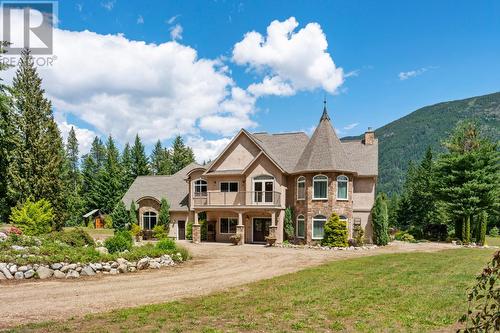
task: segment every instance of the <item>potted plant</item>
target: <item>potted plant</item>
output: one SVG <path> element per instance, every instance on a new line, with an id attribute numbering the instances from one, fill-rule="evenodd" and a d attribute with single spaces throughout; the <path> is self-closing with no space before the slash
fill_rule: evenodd
<path id="1" fill-rule="evenodd" d="M 273 246 L 275 244 L 276 240 L 276 238 L 275 237 L 267 236 L 265 238 L 268 246 Z"/>
<path id="2" fill-rule="evenodd" d="M 238 245 L 240 243 L 241 239 L 241 235 L 240 234 L 237 234 L 230 236 L 230 239 L 233 244 L 234 245 Z"/>

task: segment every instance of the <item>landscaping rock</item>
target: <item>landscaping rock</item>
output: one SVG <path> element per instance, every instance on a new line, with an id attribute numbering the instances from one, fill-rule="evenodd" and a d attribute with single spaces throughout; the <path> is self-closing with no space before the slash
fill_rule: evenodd
<path id="1" fill-rule="evenodd" d="M 66 277 L 66 274 L 62 272 L 59 270 L 55 270 L 54 273 L 54 277 L 57 279 L 61 279 Z"/>
<path id="2" fill-rule="evenodd" d="M 69 271 L 70 270 L 69 265 L 64 265 L 61 269 L 60 267 L 60 271 L 63 273 L 65 273 Z"/>
<path id="3" fill-rule="evenodd" d="M 6 233 L 2 232 L 0 232 L 0 241 L 3 241 L 7 239 L 8 237 Z"/>
<path id="4" fill-rule="evenodd" d="M 72 264 L 68 265 L 69 270 L 75 270 L 77 268 L 77 264 Z"/>
<path id="5" fill-rule="evenodd" d="M 135 272 L 137 270 L 136 267 L 130 266 L 129 268 L 128 266 L 128 271 L 131 272 Z"/>
<path id="6" fill-rule="evenodd" d="M 120 263 L 114 262 L 111 264 L 111 268 L 118 268 L 119 264 Z"/>
<path id="7" fill-rule="evenodd" d="M 111 266 L 108 264 L 104 264 L 103 266 L 103 270 L 107 272 L 109 272 L 111 270 Z"/>
<path id="8" fill-rule="evenodd" d="M 35 275 L 35 271 L 32 269 L 30 269 L 25 272 L 24 273 L 24 277 L 25 279 L 29 279 L 33 277 Z"/>
<path id="9" fill-rule="evenodd" d="M 80 274 L 83 276 L 94 276 L 95 274 L 95 273 L 92 267 L 88 266 L 83 267 Z"/>
<path id="10" fill-rule="evenodd" d="M 51 265 L 51 269 L 55 270 L 59 270 L 64 266 L 60 263 L 55 263 Z"/>
<path id="11" fill-rule="evenodd" d="M 14 278 L 13 276 L 10 272 L 6 265 L 2 265 L 4 266 L 0 266 L 0 272 L 2 272 L 5 277 L 5 278 L 9 279 L 9 280 Z"/>
<path id="12" fill-rule="evenodd" d="M 16 270 L 23 272 L 23 273 L 27 271 L 29 269 L 28 266 L 21 266 Z"/>
<path id="13" fill-rule="evenodd" d="M 82 269 L 82 267 L 78 266 L 76 269 L 77 272 L 81 273 Z"/>
<path id="14" fill-rule="evenodd" d="M 149 258 L 141 258 L 137 263 L 137 268 L 138 270 L 142 270 L 148 268 L 149 262 Z"/>
<path id="15" fill-rule="evenodd" d="M 17 245 L 13 245 L 10 247 L 14 250 L 19 251 L 24 251 L 25 249 L 25 247 Z"/>
<path id="16" fill-rule="evenodd" d="M 120 273 L 119 272 L 117 269 L 113 268 L 108 272 L 112 275 L 116 275 Z"/>
<path id="17" fill-rule="evenodd" d="M 17 265 L 11 265 L 9 269 L 9 270 L 11 274 L 15 274 L 17 271 Z"/>
<path id="18" fill-rule="evenodd" d="M 120 264 L 118 267 L 118 271 L 121 273 L 126 273 L 128 269 L 127 265 L 124 263 Z"/>
<path id="19" fill-rule="evenodd" d="M 0 280 L 6 280 L 7 279 L 3 273 L 1 271 L 0 273 Z"/>
<path id="20" fill-rule="evenodd" d="M 66 279 L 70 279 L 79 278 L 80 276 L 80 274 L 75 270 L 70 270 L 66 275 Z"/>
<path id="21" fill-rule="evenodd" d="M 45 279 L 49 278 L 53 275 L 54 271 L 53 270 L 43 266 L 40 266 L 37 270 L 36 272 L 40 280 L 41 279 Z"/>
<path id="22" fill-rule="evenodd" d="M 118 258 L 116 261 L 119 265 L 124 264 L 128 263 L 127 262 L 127 260 L 123 258 Z"/>
<path id="23" fill-rule="evenodd" d="M 154 269 L 159 269 L 161 266 L 159 262 L 153 261 L 149 261 L 149 268 Z"/>
<path id="24" fill-rule="evenodd" d="M 95 250 L 102 254 L 109 254 L 109 252 L 107 248 L 106 247 L 102 247 L 102 246 L 100 247 L 96 247 Z"/>
<path id="25" fill-rule="evenodd" d="M 14 274 L 14 279 L 19 280 L 24 279 L 24 273 L 19 271 Z"/>

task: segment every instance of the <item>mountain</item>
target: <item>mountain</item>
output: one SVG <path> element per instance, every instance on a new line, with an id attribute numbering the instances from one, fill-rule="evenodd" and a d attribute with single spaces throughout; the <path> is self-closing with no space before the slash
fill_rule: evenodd
<path id="1" fill-rule="evenodd" d="M 494 140 L 500 140 L 500 92 L 461 100 L 445 102 L 421 108 L 376 130 L 375 134 L 379 141 L 379 177 L 377 190 L 390 194 L 400 192 L 403 184 L 408 164 L 411 160 L 419 162 L 427 148 L 430 145 L 435 152 L 443 152 L 442 141 L 448 137 L 460 120 L 473 119 L 479 123 L 482 133 Z"/>

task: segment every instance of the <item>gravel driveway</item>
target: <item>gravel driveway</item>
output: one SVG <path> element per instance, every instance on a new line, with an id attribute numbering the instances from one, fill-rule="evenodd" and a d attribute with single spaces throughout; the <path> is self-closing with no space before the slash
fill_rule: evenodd
<path id="1" fill-rule="evenodd" d="M 143 271 L 139 273 L 114 276 L 103 276 L 67 281 L 56 280 L 46 281 L 35 281 L 19 283 L 12 282 L 0 284 L 0 329 L 25 323 L 60 319 L 92 313 L 108 311 L 114 309 L 170 301 L 185 297 L 201 295 L 238 285 L 292 272 L 329 261 L 383 253 L 436 251 L 457 247 L 450 244 L 424 243 L 415 244 L 396 242 L 383 248 L 359 251 L 326 251 L 307 249 L 269 248 L 259 245 L 232 246 L 228 244 L 208 243 L 197 245 L 186 242 L 182 244 L 189 249 L 193 256 L 192 260 L 179 266 L 158 270 Z"/>

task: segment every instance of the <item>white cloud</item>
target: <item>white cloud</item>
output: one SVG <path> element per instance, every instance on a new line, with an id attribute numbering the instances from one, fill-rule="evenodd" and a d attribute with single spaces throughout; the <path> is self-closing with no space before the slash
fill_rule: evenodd
<path id="1" fill-rule="evenodd" d="M 82 12 L 84 5 L 80 3 L 78 3 L 77 2 L 76 7 L 79 12 Z"/>
<path id="2" fill-rule="evenodd" d="M 182 26 L 180 24 L 176 24 L 176 25 L 170 28 L 170 35 L 173 41 L 174 40 L 182 40 L 182 36 L 183 30 Z"/>
<path id="3" fill-rule="evenodd" d="M 142 15 L 139 15 L 136 22 L 138 24 L 144 24 L 144 19 Z"/>
<path id="4" fill-rule="evenodd" d="M 58 126 L 63 138 L 65 144 L 66 144 L 70 129 L 73 127 L 79 144 L 79 155 L 82 156 L 90 151 L 91 145 L 94 139 L 97 134 L 93 131 L 84 128 L 80 128 L 74 124 L 70 124 L 64 120 L 62 121 L 57 121 Z"/>
<path id="5" fill-rule="evenodd" d="M 269 95 L 288 96 L 293 95 L 295 92 L 293 88 L 287 83 L 282 81 L 282 80 L 279 76 L 275 76 L 271 78 L 266 76 L 261 83 L 256 83 L 252 84 L 248 87 L 248 91 L 257 97 L 265 95 Z"/>
<path id="6" fill-rule="evenodd" d="M 399 73 L 398 76 L 400 80 L 405 80 L 421 75 L 430 70 L 433 69 L 438 68 L 434 66 L 427 66 L 429 67 L 424 67 L 417 69 Z"/>
<path id="7" fill-rule="evenodd" d="M 344 127 L 343 129 L 346 130 L 350 130 L 358 126 L 360 124 L 358 123 L 353 123 L 351 124 L 350 124 Z"/>
<path id="8" fill-rule="evenodd" d="M 198 162 L 199 163 L 207 162 L 210 160 L 214 160 L 218 155 L 227 145 L 231 140 L 230 138 L 224 138 L 213 140 L 206 140 L 201 137 L 197 136 L 188 136 L 186 142 L 186 144 L 192 148 Z"/>
<path id="9" fill-rule="evenodd" d="M 343 69 L 337 67 L 327 50 L 328 45 L 326 37 L 318 23 L 309 23 L 303 28 L 297 31 L 298 23 L 294 17 L 281 22 L 276 20 L 267 27 L 267 37 L 255 31 L 246 33 L 243 39 L 234 46 L 232 59 L 236 64 L 245 65 L 259 73 L 265 73 L 265 78 L 261 84 L 252 86 L 259 93 L 282 94 L 289 95 L 291 88 L 294 92 L 302 90 L 312 90 L 320 87 L 330 93 L 335 93 L 344 81 Z M 281 88 L 287 85 L 287 89 L 275 89 L 276 85 L 270 84 L 279 82 Z"/>
<path id="10" fill-rule="evenodd" d="M 113 0 L 109 1 L 101 2 L 101 6 L 107 10 L 110 11 L 112 10 L 116 2 L 116 0 Z"/>
<path id="11" fill-rule="evenodd" d="M 166 23 L 170 25 L 173 24 L 180 15 L 179 14 L 174 16 L 173 16 L 169 18 L 166 22 Z"/>

